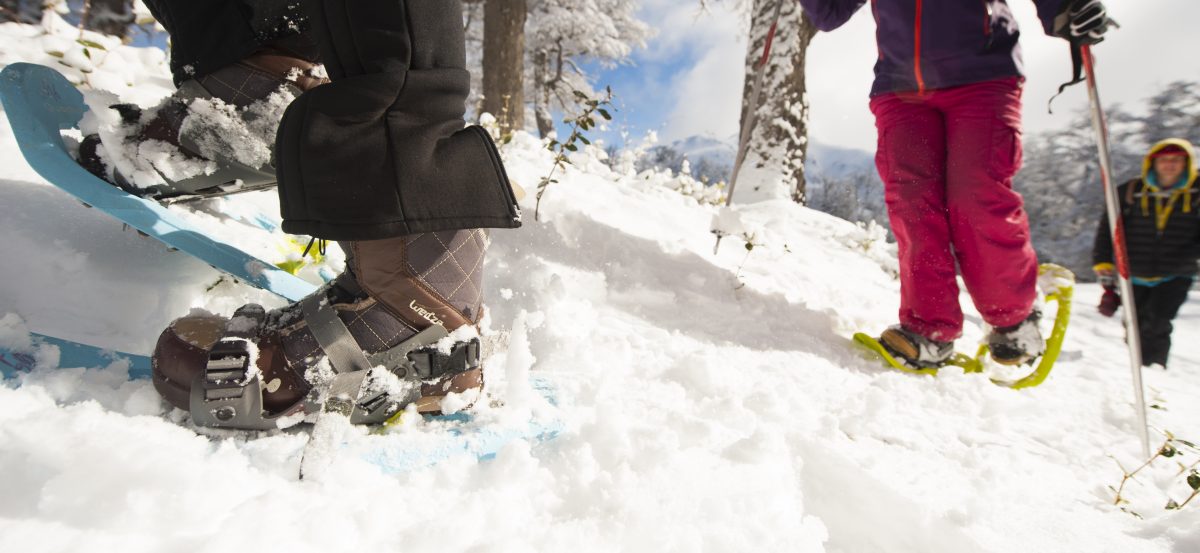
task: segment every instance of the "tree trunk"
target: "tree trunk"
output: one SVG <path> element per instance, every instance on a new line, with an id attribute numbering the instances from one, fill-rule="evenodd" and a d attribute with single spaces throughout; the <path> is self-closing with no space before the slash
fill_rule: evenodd
<path id="1" fill-rule="evenodd" d="M 0 22 L 14 21 L 29 24 L 35 24 L 40 21 L 43 9 L 42 4 L 40 0 L 0 0 Z"/>
<path id="2" fill-rule="evenodd" d="M 540 138 L 545 138 L 555 131 L 555 126 L 550 107 L 552 89 L 554 85 L 548 76 L 549 70 L 549 56 L 545 50 L 538 50 L 534 57 L 534 91 L 535 97 L 534 106 L 535 120 Z"/>
<path id="3" fill-rule="evenodd" d="M 127 36 L 129 27 L 134 21 L 134 16 L 132 8 L 132 0 L 89 0 L 90 6 L 83 12 L 83 28 L 104 34 L 123 38 Z"/>
<path id="4" fill-rule="evenodd" d="M 762 57 L 763 47 L 774 18 L 777 2 L 783 1 L 783 5 L 771 53 L 769 57 L 757 108 L 757 122 L 751 134 L 746 157 L 741 169 L 736 200 L 742 202 L 782 198 L 790 198 L 798 203 L 805 204 L 806 186 L 804 161 L 807 153 L 809 107 L 806 94 L 805 68 L 807 48 L 817 31 L 798 3 L 788 0 L 755 0 L 747 58 L 741 122 L 745 122 L 749 112 L 757 66 Z"/>
<path id="5" fill-rule="evenodd" d="M 497 119 L 502 131 L 506 133 L 524 127 L 524 27 L 527 13 L 526 0 L 486 0 L 484 17 L 483 94 L 483 110 L 492 113 Z"/>

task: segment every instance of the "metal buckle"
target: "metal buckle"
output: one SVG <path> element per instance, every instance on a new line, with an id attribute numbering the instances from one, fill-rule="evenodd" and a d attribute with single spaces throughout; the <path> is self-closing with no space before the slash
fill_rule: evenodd
<path id="1" fill-rule="evenodd" d="M 451 374 L 465 372 L 479 366 L 481 362 L 481 342 L 477 337 L 468 341 L 456 343 L 449 354 L 444 353 L 434 348 L 424 348 L 410 352 L 407 356 L 413 376 L 421 380 L 428 380 L 441 377 L 447 374 Z"/>

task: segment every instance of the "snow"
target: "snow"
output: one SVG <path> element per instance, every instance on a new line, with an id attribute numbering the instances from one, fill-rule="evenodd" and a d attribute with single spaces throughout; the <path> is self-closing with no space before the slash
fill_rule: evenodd
<path id="1" fill-rule="evenodd" d="M 877 332 L 895 322 L 898 302 L 894 248 L 879 228 L 866 228 L 780 200 L 741 205 L 726 213 L 678 192 L 677 178 L 661 172 L 611 171 L 599 152 L 585 151 L 543 197 L 541 222 L 528 220 L 520 231 L 495 231 L 487 266 L 490 322 L 483 335 L 509 333 L 508 347 L 487 359 L 488 392 L 504 406 L 482 405 L 476 423 L 502 425 L 549 415 L 564 421 L 563 434 L 547 444 L 510 443 L 490 462 L 464 456 L 400 475 L 388 475 L 353 455 L 329 454 L 322 479 L 296 477 L 308 434 L 295 428 L 262 434 L 194 429 L 182 412 L 166 409 L 149 382 L 127 380 L 123 367 L 55 368 L 52 356 L 0 390 L 0 551 L 420 551 L 634 551 L 967 552 L 1192 552 L 1200 550 L 1200 504 L 1166 512 L 1165 503 L 1187 497 L 1174 462 L 1195 463 L 1196 451 L 1159 464 L 1126 488 L 1129 514 L 1111 505 L 1122 471 L 1142 463 L 1119 321 L 1096 315 L 1099 287 L 1078 285 L 1073 321 L 1060 362 L 1044 386 L 1018 392 L 949 369 L 935 379 L 889 371 L 850 344 L 853 331 Z M 0 345 L 25 345 L 30 330 L 145 354 L 170 320 L 198 307 L 226 315 L 246 302 L 280 303 L 77 204 L 25 166 L 6 122 L 0 126 L 1 259 Z M 1145 372 L 1151 424 L 1187 440 L 1199 437 L 1200 294 L 1195 293 L 1178 318 L 1171 369 Z M 274 252 L 281 236 L 216 216 L 274 210 L 270 193 L 239 196 L 206 205 L 198 216 L 214 234 L 244 247 Z M 504 151 L 508 171 L 518 183 L 536 183 L 549 169 L 553 156 L 532 136 L 519 133 Z M 54 63 L 36 26 L 0 25 L 0 62 Z M 123 64 L 96 63 L 93 82 L 136 64 L 133 83 L 167 83 L 161 57 L 113 45 Z M 360 428 L 328 428 L 349 444 L 429 439 L 445 427 L 410 417 L 381 437 Z M 732 235 L 715 256 L 710 226 L 718 214 L 754 235 L 754 249 Z M 958 349 L 970 351 L 983 334 L 982 322 L 964 294 L 969 323 Z M 523 383 L 526 375 L 547 379 L 558 389 L 559 405 L 549 405 Z M 338 268 L 340 253 L 330 246 L 328 261 L 312 270 Z"/>

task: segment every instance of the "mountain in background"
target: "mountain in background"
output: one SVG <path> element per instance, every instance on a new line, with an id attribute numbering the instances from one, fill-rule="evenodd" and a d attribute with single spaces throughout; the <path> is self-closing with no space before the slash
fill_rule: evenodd
<path id="1" fill-rule="evenodd" d="M 718 182 L 727 180 L 732 169 L 736 153 L 736 137 L 721 139 L 709 136 L 696 135 L 675 141 L 668 145 L 662 145 L 651 148 L 643 162 L 643 167 L 668 168 L 677 172 L 681 169 L 683 160 L 689 160 L 691 174 L 703 180 Z M 826 145 L 814 140 L 809 145 L 809 158 L 806 168 L 810 177 L 820 179 L 836 179 L 864 172 L 874 172 L 873 153 L 859 149 Z"/>
<path id="2" fill-rule="evenodd" d="M 873 152 L 857 149 L 826 145 L 814 140 L 810 144 L 806 167 L 808 178 L 808 206 L 853 222 L 867 223 L 872 221 L 887 228 L 887 223 L 882 184 L 875 169 Z M 715 183 L 728 181 L 736 155 L 736 136 L 725 139 L 697 135 L 678 140 L 667 145 L 656 146 L 650 149 L 640 163 L 639 169 L 658 168 L 681 172 L 686 159 L 690 175 L 704 182 Z"/>

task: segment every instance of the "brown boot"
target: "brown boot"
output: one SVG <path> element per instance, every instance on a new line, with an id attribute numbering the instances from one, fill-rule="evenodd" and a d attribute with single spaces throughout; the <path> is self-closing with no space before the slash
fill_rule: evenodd
<path id="1" fill-rule="evenodd" d="M 145 112 L 130 103 L 110 106 L 121 115 L 121 128 L 112 133 L 87 135 L 80 145 L 79 163 L 92 173 L 132 193 L 161 199 L 217 196 L 272 187 L 275 183 L 273 152 L 276 130 L 285 109 L 297 95 L 329 81 L 320 62 L 293 51 L 286 40 L 263 46 L 251 56 L 199 78 L 183 82 L 175 93 L 156 107 Z"/>
<path id="2" fill-rule="evenodd" d="M 351 374 L 367 383 L 358 397 L 353 397 L 355 422 L 379 422 L 413 403 L 419 412 L 440 412 L 443 398 L 454 392 L 468 405 L 477 396 L 483 384 L 480 344 L 474 329 L 481 317 L 483 262 L 489 240 L 486 231 L 478 229 L 420 234 L 383 240 L 342 243 L 348 254 L 347 272 L 309 298 L 269 313 L 254 305 L 242 307 L 231 319 L 210 315 L 190 315 L 174 321 L 160 336 L 152 362 L 155 387 L 171 405 L 191 411 L 197 424 L 243 428 L 272 428 L 278 418 L 316 410 L 325 386 L 313 387 Z M 387 370 L 359 368 L 382 366 Z"/>

